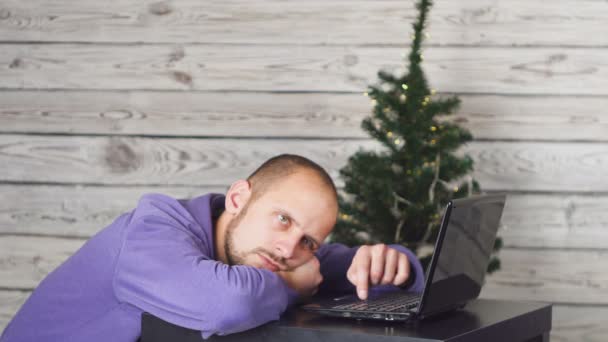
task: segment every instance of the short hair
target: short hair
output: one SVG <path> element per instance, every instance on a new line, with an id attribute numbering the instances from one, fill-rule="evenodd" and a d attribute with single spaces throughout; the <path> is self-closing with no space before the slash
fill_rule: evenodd
<path id="1" fill-rule="evenodd" d="M 252 187 L 252 191 L 251 200 L 255 200 L 262 196 L 265 192 L 269 190 L 272 185 L 299 170 L 306 169 L 314 172 L 320 179 L 330 190 L 337 200 L 338 196 L 335 184 L 330 176 L 325 169 L 316 163 L 309 159 L 298 155 L 290 154 L 282 154 L 271 158 L 266 161 L 253 172 L 247 179 L 250 183 Z"/>

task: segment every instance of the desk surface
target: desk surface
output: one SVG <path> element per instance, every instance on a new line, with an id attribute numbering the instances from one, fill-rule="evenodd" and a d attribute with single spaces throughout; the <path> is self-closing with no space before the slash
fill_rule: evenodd
<path id="1" fill-rule="evenodd" d="M 245 332 L 222 337 L 213 336 L 208 341 L 316 341 L 346 341 L 350 342 L 367 341 L 448 341 L 452 342 L 487 341 L 499 342 L 528 341 L 548 341 L 551 324 L 552 308 L 550 304 L 479 299 L 468 304 L 464 309 L 417 323 L 407 324 L 396 322 L 362 321 L 347 319 L 326 317 L 296 309 L 287 311 L 279 321 L 273 322 Z M 180 331 L 167 335 L 167 329 L 171 329 L 167 323 L 143 319 L 142 324 L 142 342 L 160 341 L 160 335 L 173 336 Z M 198 332 L 182 329 L 183 337 L 171 340 L 184 342 L 203 341 Z"/>

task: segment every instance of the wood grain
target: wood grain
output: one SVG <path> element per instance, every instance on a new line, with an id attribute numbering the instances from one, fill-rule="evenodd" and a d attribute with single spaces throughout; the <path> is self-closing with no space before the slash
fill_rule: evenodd
<path id="1" fill-rule="evenodd" d="M 1 200 L 0 205 L 0 234 L 41 235 L 88 238 L 109 224 L 121 214 L 131 210 L 136 207 L 139 198 L 145 193 L 160 193 L 179 198 L 190 198 L 211 192 L 220 193 L 225 193 L 226 188 L 218 186 L 212 187 L 199 186 L 185 187 L 136 187 L 76 186 L 0 185 Z"/>
<path id="2" fill-rule="evenodd" d="M 167 185 L 217 185 L 224 186 L 249 175 L 264 161 L 280 153 L 295 153 L 311 158 L 327 169 L 336 179 L 340 168 L 345 163 L 346 159 L 360 147 L 379 147 L 369 141 L 313 140 L 221 139 L 161 139 L 147 138 L 32 136 L 2 135 L 0 139 L 0 164 L 12 166 L 0 169 L 0 179 L 7 181 L 28 182 L 56 182 L 110 184 Z"/>
<path id="3" fill-rule="evenodd" d="M 608 304 L 608 267 L 605 262 L 608 252 L 602 251 L 521 250 L 508 248 L 501 251 L 502 270 L 490 276 L 482 292 L 482 297 L 489 298 L 541 301 L 565 303 Z M 86 240 L 48 237 L 30 237 L 3 235 L 0 239 L 0 288 L 9 288 L 26 290 L 35 288 L 45 275 L 54 269 L 77 250 Z"/>
<path id="4" fill-rule="evenodd" d="M 534 194 L 509 194 L 502 218 L 502 225 L 499 235 L 503 237 L 505 246 L 510 247 L 541 248 L 594 249 L 608 249 L 608 197 L 596 195 Z"/>
<path id="5" fill-rule="evenodd" d="M 8 324 L 12 318 L 29 296 L 32 292 L 28 290 L 24 291 L 16 290 L 0 290 L 0 336 L 4 329 Z"/>
<path id="6" fill-rule="evenodd" d="M 70 0 L 58 0 L 51 2 L 40 0 L 31 1 L 5 0 L 0 8 L 0 41 L 57 41 L 179 43 L 199 42 L 208 43 L 256 44 L 389 44 L 402 45 L 407 43 L 415 13 L 414 0 L 402 1 L 282 1 L 274 0 L 256 1 L 255 7 L 246 1 L 207 1 L 203 3 L 193 0 L 157 1 L 115 0 L 110 8 L 92 0 L 80 1 L 76 7 Z M 429 20 L 429 43 L 443 45 L 449 44 L 518 46 L 567 45 L 571 46 L 608 45 L 608 39 L 604 29 L 607 25 L 608 7 L 603 1 L 555 0 L 548 6 L 542 2 L 531 2 L 523 0 L 470 0 L 465 3 L 450 1 L 439 1 L 434 4 Z"/>
<path id="7" fill-rule="evenodd" d="M 403 49 L 388 47 L 289 46 L 283 45 L 252 46 L 248 45 L 107 45 L 47 44 L 4 44 L 0 62 L 0 87 L 10 89 L 112 89 L 116 90 L 139 89 L 206 90 L 289 91 L 320 92 L 325 91 L 364 92 L 370 84 L 377 82 L 377 71 L 381 69 L 394 73 L 404 73 Z M 460 47 L 432 47 L 424 51 L 424 68 L 432 86 L 442 92 L 506 94 L 535 94 L 608 95 L 608 49 L 578 48 L 554 48 L 512 49 L 506 56 L 504 48 L 488 47 L 471 49 Z"/>
<path id="8" fill-rule="evenodd" d="M 553 327 L 551 333 L 551 341 L 560 342 L 601 342 L 605 340 L 608 335 L 608 327 L 605 325 L 608 318 L 608 306 L 598 306 L 590 307 L 584 306 L 574 307 L 555 305 L 553 308 Z"/>
<path id="9" fill-rule="evenodd" d="M 85 241 L 84 239 L 73 239 L 46 237 L 34 237 L 0 236 L 0 288 L 6 288 L 26 290 L 31 290 L 36 287 L 41 280 L 49 273 L 56 268 L 81 247 Z"/>
<path id="10" fill-rule="evenodd" d="M 226 139 L 173 139 L 114 137 L 85 137 L 0 135 L 0 164 L 12 166 L 0 169 L 0 179 L 12 182 L 42 182 L 148 185 L 226 185 L 241 177 L 246 177 L 265 160 L 280 153 L 296 153 L 311 158 L 327 169 L 339 186 L 338 170 L 346 163 L 347 158 L 360 148 L 368 150 L 380 150 L 378 143 L 370 140 Z M 603 143 L 489 142 L 472 142 L 458 152 L 471 155 L 475 162 L 474 176 L 486 191 L 560 191 L 589 192 L 608 191 L 604 175 L 608 167 L 608 146 Z"/>
<path id="11" fill-rule="evenodd" d="M 90 237 L 121 214 L 134 208 L 139 197 L 144 193 L 157 192 L 180 198 L 189 198 L 210 192 L 225 193 L 226 187 L 221 186 L 213 187 L 198 186 L 186 187 L 173 187 L 169 186 L 149 187 L 122 186 L 118 187 L 92 186 L 34 185 L 15 185 L 5 184 L 0 186 L 0 234 L 39 235 L 77 237 Z M 502 219 L 502 227 L 499 234 L 507 247 L 578 249 L 608 249 L 608 204 L 608 197 L 595 195 L 533 194 L 510 193 Z"/>
<path id="12" fill-rule="evenodd" d="M 500 251 L 499 256 L 501 260 L 501 270 L 489 276 L 487 282 L 482 291 L 481 297 L 486 298 L 507 299 L 529 301 L 541 301 L 557 303 L 600 304 L 608 304 L 608 265 L 605 261 L 608 256 L 608 251 L 604 250 L 592 251 L 535 250 L 506 248 Z"/>
<path id="13" fill-rule="evenodd" d="M 0 132 L 79 134 L 144 135 L 216 137 L 307 137 L 364 138 L 368 137 L 360 127 L 361 120 L 372 113 L 370 99 L 360 94 L 304 93 L 264 93 L 232 92 L 228 93 L 140 91 L 119 92 L 79 91 L 0 91 Z M 474 138 L 515 140 L 526 139 L 560 141 L 567 140 L 608 142 L 608 115 L 602 110 L 608 106 L 608 97 L 549 97 L 474 95 L 459 95 L 462 101 L 461 109 L 449 119 L 472 131 Z"/>

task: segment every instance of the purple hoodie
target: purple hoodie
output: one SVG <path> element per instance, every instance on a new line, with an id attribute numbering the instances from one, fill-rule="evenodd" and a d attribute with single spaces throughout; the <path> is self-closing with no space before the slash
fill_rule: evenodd
<path id="1" fill-rule="evenodd" d="M 242 265 L 230 266 L 216 260 L 213 240 L 213 220 L 223 211 L 224 195 L 209 194 L 188 200 L 179 200 L 160 194 L 143 195 L 134 211 L 119 216 L 111 225 L 102 230 L 43 280 L 9 323 L 0 338 L 0 342 L 57 341 L 104 341 L 127 342 L 136 341 L 140 335 L 140 317 L 143 312 L 148 312 L 168 322 L 191 329 L 200 330 L 204 339 L 214 334 L 223 335 L 244 331 L 277 319 L 297 298 L 297 294 L 285 284 L 278 275 L 268 270 Z M 346 277 L 346 272 L 357 249 L 338 244 L 324 244 L 317 253 L 324 279 L 319 291 L 345 292 L 355 290 Z M 412 252 L 401 246 L 390 246 L 408 254 L 415 279 L 409 290 L 420 291 L 423 287 L 423 270 Z"/>

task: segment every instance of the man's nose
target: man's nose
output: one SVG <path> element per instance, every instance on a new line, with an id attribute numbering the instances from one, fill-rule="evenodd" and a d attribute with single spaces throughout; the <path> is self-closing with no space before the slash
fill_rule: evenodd
<path id="1" fill-rule="evenodd" d="M 286 259 L 292 258 L 299 244 L 301 237 L 294 235 L 296 234 L 291 234 L 290 236 L 285 236 L 280 240 L 277 243 L 276 247 L 278 255 Z"/>

